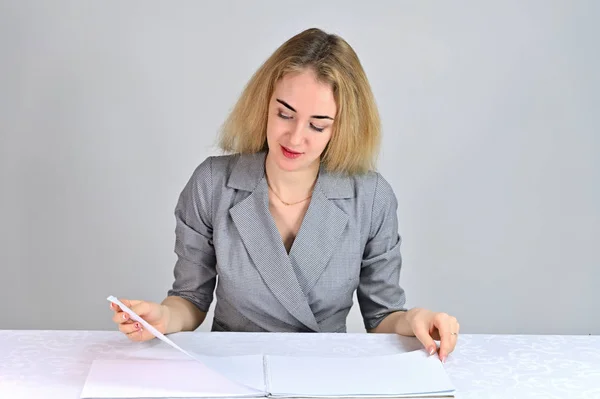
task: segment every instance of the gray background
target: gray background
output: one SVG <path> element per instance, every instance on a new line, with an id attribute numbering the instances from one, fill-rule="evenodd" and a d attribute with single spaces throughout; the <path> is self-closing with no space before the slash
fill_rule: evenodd
<path id="1" fill-rule="evenodd" d="M 219 153 L 214 146 L 217 130 L 251 74 L 285 39 L 310 26 L 341 34 L 358 52 L 374 89 L 383 120 L 384 139 L 379 168 L 397 192 L 404 261 L 401 282 L 407 292 L 409 304 L 457 315 L 463 332 L 600 334 L 598 249 L 600 234 L 599 96 L 600 44 L 600 1 L 392 1 L 371 3 L 346 1 L 287 3 L 283 2 L 107 1 L 1 1 L 0 13 L 0 329 L 113 329 L 106 295 L 161 301 L 172 282 L 175 201 L 192 171 L 206 156 Z M 364 331 L 356 306 L 348 319 L 350 332 Z"/>

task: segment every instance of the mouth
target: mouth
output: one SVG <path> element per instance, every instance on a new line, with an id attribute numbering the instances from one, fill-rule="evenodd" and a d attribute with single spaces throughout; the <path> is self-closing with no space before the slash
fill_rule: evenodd
<path id="1" fill-rule="evenodd" d="M 282 152 L 284 156 L 290 159 L 295 159 L 301 156 L 303 154 L 300 152 L 293 151 L 287 148 L 288 147 L 281 146 Z"/>

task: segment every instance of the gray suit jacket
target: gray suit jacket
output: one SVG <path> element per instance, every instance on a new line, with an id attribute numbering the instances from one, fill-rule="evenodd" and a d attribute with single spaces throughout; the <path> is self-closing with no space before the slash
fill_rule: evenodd
<path id="1" fill-rule="evenodd" d="M 176 238 L 175 251 L 178 257 L 174 270 L 174 283 L 167 295 L 184 297 L 203 311 L 208 311 L 213 299 L 215 284 L 217 298 L 212 329 L 217 331 L 346 332 L 346 318 L 353 303 L 353 294 L 355 290 L 366 329 L 374 328 L 391 311 L 404 310 L 405 294 L 399 283 L 401 261 L 396 198 L 388 182 L 378 173 L 347 177 L 327 173 L 323 168 L 319 171 L 312 198 L 298 234 L 288 255 L 269 209 L 264 166 L 266 152 L 250 155 L 233 155 L 209 157 L 197 167 L 181 194 L 175 210 L 176 222 Z"/>

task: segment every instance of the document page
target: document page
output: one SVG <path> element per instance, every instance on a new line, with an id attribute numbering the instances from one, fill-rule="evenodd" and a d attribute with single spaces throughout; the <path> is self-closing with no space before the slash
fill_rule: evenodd
<path id="1" fill-rule="evenodd" d="M 356 357 L 312 357 L 266 356 L 267 388 L 272 396 L 305 397 L 326 397 L 389 396 L 393 397 L 412 396 L 453 396 L 454 388 L 437 356 L 431 356 L 421 350 L 411 352 L 382 356 Z"/>
<path id="2" fill-rule="evenodd" d="M 149 360 L 143 359 L 103 360 L 99 359 L 93 362 L 80 398 L 161 398 L 176 397 L 180 398 L 225 397 L 260 397 L 265 396 L 263 391 L 256 390 L 230 380 L 215 372 L 200 362 L 193 360 Z"/>

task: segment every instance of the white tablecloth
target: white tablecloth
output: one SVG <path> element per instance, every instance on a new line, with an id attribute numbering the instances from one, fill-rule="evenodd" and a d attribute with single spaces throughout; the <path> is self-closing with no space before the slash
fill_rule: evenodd
<path id="1" fill-rule="evenodd" d="M 457 398 L 600 398 L 600 336 L 500 335 L 477 335 L 461 334 L 457 347 L 444 366 L 457 389 Z M 144 343 L 132 343 L 118 331 L 24 331 L 0 330 L 0 399 L 30 398 L 78 399 L 92 361 L 97 358 L 139 357 L 150 351 L 174 357 L 180 356 L 175 350 L 156 340 Z M 347 356 L 378 355 L 396 353 L 420 348 L 420 344 L 413 338 L 376 334 L 287 334 L 221 333 L 182 333 L 169 336 L 181 345 L 193 345 L 196 350 L 208 355 L 265 354 L 307 355 L 324 354 Z"/>

